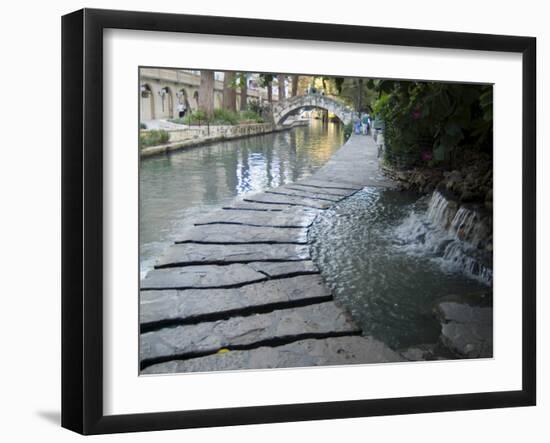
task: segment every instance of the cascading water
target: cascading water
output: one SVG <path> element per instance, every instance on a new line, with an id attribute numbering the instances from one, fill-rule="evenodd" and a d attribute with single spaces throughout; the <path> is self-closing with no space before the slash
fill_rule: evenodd
<path id="1" fill-rule="evenodd" d="M 462 272 L 488 285 L 492 285 L 492 237 L 489 217 L 483 217 L 481 211 L 474 207 L 459 206 L 457 202 L 444 196 L 441 192 L 435 190 L 425 210 L 425 199 L 421 200 L 415 205 L 406 219 L 396 229 L 397 247 L 402 249 L 411 254 L 428 254 L 441 265 L 444 270 L 450 272 Z"/>
<path id="2" fill-rule="evenodd" d="M 434 304 L 447 296 L 458 297 L 488 292 L 487 284 L 491 281 L 490 266 L 481 267 L 483 261 L 476 256 L 487 252 L 460 238 L 465 237 L 484 248 L 488 243 L 488 236 L 482 232 L 483 217 L 473 215 L 468 207 L 462 212 L 458 204 L 437 193 L 431 197 L 421 197 L 415 193 L 375 188 L 366 188 L 319 214 L 309 231 L 312 258 L 319 268 L 326 282 L 332 290 L 336 300 L 349 311 L 366 336 L 373 336 L 396 350 L 424 344 L 437 343 L 441 333 L 441 324 L 433 314 Z"/>

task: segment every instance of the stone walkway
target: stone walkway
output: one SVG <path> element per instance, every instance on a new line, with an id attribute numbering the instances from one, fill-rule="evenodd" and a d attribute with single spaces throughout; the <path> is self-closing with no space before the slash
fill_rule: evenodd
<path id="1" fill-rule="evenodd" d="M 156 373 L 285 367 L 400 361 L 402 357 L 379 341 L 360 335 L 361 331 L 343 307 L 337 304 L 310 256 L 308 241 L 308 230 L 318 213 L 367 186 L 393 187 L 393 183 L 380 173 L 376 156 L 377 148 L 371 137 L 354 135 L 328 162 L 311 177 L 238 200 L 231 205 L 212 212 L 190 225 L 158 260 L 154 269 L 141 281 L 140 304 L 140 358 L 142 373 Z"/>

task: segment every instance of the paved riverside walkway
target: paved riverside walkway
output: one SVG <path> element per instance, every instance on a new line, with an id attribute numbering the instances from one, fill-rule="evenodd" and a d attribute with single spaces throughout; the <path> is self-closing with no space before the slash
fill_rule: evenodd
<path id="1" fill-rule="evenodd" d="M 393 183 L 379 172 L 375 144 L 370 136 L 353 135 L 324 166 L 310 177 L 237 200 L 229 206 L 213 211 L 194 221 L 165 252 L 141 282 L 140 301 L 140 360 L 143 374 L 175 372 L 227 370 L 401 361 L 401 356 L 376 339 L 364 336 L 347 311 L 335 302 L 318 269 L 311 259 L 308 241 L 308 230 L 320 212 L 367 186 L 393 187 Z"/>

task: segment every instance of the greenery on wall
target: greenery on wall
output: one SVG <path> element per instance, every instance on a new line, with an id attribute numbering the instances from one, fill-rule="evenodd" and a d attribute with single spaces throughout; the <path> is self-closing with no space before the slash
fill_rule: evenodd
<path id="1" fill-rule="evenodd" d="M 391 164 L 403 163 L 428 162 L 432 165 L 442 165 L 452 168 L 462 150 L 467 148 L 492 153 L 492 85 L 464 84 L 429 82 L 411 82 L 384 80 L 369 80 L 368 88 L 378 92 L 379 97 L 373 104 L 373 113 L 385 122 L 385 159 Z"/>

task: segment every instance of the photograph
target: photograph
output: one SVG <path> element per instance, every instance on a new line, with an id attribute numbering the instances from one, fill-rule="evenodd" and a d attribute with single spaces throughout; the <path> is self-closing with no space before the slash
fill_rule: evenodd
<path id="1" fill-rule="evenodd" d="M 138 106 L 136 155 L 139 159 L 139 314 L 139 375 L 150 375 L 371 364 L 402 364 L 443 360 L 493 359 L 493 84 L 398 78 L 338 77 L 322 74 L 247 72 L 151 66 L 139 66 Z"/>

